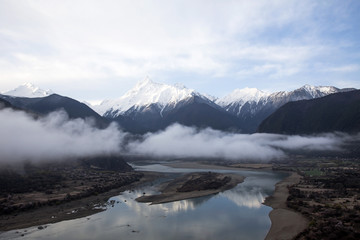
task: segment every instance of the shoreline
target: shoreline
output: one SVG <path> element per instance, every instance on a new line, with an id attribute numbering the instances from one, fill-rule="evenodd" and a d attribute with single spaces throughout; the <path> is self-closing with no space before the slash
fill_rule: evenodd
<path id="1" fill-rule="evenodd" d="M 0 215 L 0 233 L 7 231 L 32 227 L 45 225 L 55 223 L 62 221 L 75 219 L 89 216 L 106 210 L 106 208 L 102 208 L 107 202 L 109 198 L 120 194 L 125 191 L 150 182 L 161 176 L 161 173 L 155 172 L 143 172 L 144 176 L 139 181 L 123 186 L 119 188 L 115 188 L 103 193 L 79 199 L 53 206 L 44 206 L 36 209 L 4 215 Z M 98 209 L 94 207 L 98 205 Z"/>
<path id="2" fill-rule="evenodd" d="M 265 238 L 266 240 L 279 239 L 292 239 L 308 227 L 309 221 L 303 215 L 288 208 L 286 204 L 287 198 L 289 195 L 288 186 L 296 184 L 300 181 L 301 176 L 295 172 L 292 172 L 291 175 L 279 182 L 275 186 L 275 190 L 272 196 L 266 198 L 263 204 L 272 208 L 273 208 L 269 214 L 271 225 L 270 229 Z"/>
<path id="3" fill-rule="evenodd" d="M 143 172 L 145 175 L 140 181 L 105 192 L 95 196 L 91 196 L 54 206 L 45 206 L 37 209 L 0 216 L 0 233 L 7 231 L 45 225 L 67 220 L 75 219 L 89 216 L 107 210 L 101 207 L 107 203 L 108 199 L 125 191 L 150 182 L 162 175 L 160 172 Z M 301 176 L 293 172 L 290 176 L 277 183 L 273 195 L 266 198 L 263 204 L 273 208 L 269 214 L 271 225 L 265 239 L 291 239 L 304 230 L 308 225 L 309 221 L 301 214 L 290 209 L 286 205 L 286 200 L 289 195 L 287 186 L 298 183 Z M 219 189 L 196 191 L 181 193 L 174 191 L 182 181 L 173 180 L 176 182 L 166 192 L 164 196 L 159 197 L 159 195 L 141 197 L 135 200 L 142 202 L 153 202 L 150 204 L 159 204 L 210 195 L 218 193 L 234 187 L 238 184 L 244 181 L 244 177 L 236 174 L 232 174 L 232 181 Z M 240 170 L 252 171 L 270 170 L 267 168 L 244 167 L 224 166 L 192 162 L 180 162 L 176 163 L 162 164 L 175 168 L 209 169 L 220 170 Z M 99 208 L 94 208 L 96 204 Z"/>

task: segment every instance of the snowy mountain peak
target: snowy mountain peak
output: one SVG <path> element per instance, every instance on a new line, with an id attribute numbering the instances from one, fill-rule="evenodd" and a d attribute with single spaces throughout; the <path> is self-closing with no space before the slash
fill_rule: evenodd
<path id="1" fill-rule="evenodd" d="M 148 105 L 153 104 L 157 104 L 160 108 L 164 108 L 167 104 L 175 104 L 190 97 L 200 95 L 192 89 L 189 89 L 183 86 L 175 85 L 171 85 L 159 83 L 154 82 L 148 78 L 145 79 L 137 83 L 134 88 L 130 90 L 121 97 L 117 99 L 111 100 L 107 100 L 103 101 L 100 105 L 94 107 L 95 111 L 97 111 L 100 115 L 104 115 L 107 112 L 114 112 L 118 115 L 125 112 L 131 108 L 137 108 Z"/>
<path id="2" fill-rule="evenodd" d="M 236 102 L 241 103 L 250 102 L 254 102 L 258 103 L 261 99 L 266 97 L 270 95 L 268 94 L 270 93 L 264 92 L 255 88 L 251 88 L 245 87 L 247 88 L 240 89 L 236 89 L 232 92 L 224 97 L 217 100 L 216 103 L 220 105 L 221 106 L 226 106 L 232 103 Z"/>
<path id="3" fill-rule="evenodd" d="M 12 90 L 4 92 L 2 94 L 11 96 L 20 97 L 36 98 L 37 97 L 45 97 L 50 95 L 54 93 L 50 90 L 43 90 L 31 83 L 25 83 Z"/>
<path id="4" fill-rule="evenodd" d="M 332 86 L 312 86 L 307 84 L 302 87 L 298 89 L 301 90 L 303 90 L 310 94 L 312 98 L 322 97 L 323 96 L 338 92 L 339 90 L 339 89 Z"/>
<path id="5" fill-rule="evenodd" d="M 139 88 L 141 88 L 147 85 L 156 84 L 156 83 L 152 81 L 149 77 L 147 77 L 142 80 L 137 82 L 137 83 L 134 88 L 134 89 Z"/>

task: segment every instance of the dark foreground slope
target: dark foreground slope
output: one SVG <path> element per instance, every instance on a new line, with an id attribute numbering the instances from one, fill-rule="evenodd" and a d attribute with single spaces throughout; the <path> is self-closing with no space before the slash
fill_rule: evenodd
<path id="1" fill-rule="evenodd" d="M 261 123 L 258 129 L 258 132 L 269 133 L 294 134 L 306 134 L 337 131 L 348 132 L 360 132 L 360 90 L 338 93 L 321 98 L 287 103 L 276 111 Z"/>
<path id="2" fill-rule="evenodd" d="M 48 206 L 57 205 L 99 194 L 139 181 L 143 177 L 143 173 L 133 172 L 133 168 L 124 161 L 122 157 L 118 156 L 102 156 L 83 159 L 70 159 L 57 162 L 39 162 L 35 163 L 27 162 L 15 164 L 0 164 L 0 180 L 1 184 L 0 193 L 0 219 L 5 215 L 14 214 L 19 214 L 23 212 Z M 6 226 L 0 225 L 0 230 Z"/>
<path id="3" fill-rule="evenodd" d="M 47 227 L 41 225 L 88 216 L 105 210 L 104 206 L 112 204 L 109 198 L 118 194 L 123 191 L 131 189 L 135 186 L 151 180 L 158 176 L 153 173 L 144 173 L 132 171 L 131 167 L 119 156 L 94 158 L 75 160 L 64 160 L 60 162 L 26 163 L 20 168 L 16 168 L 16 166 L 0 166 L 0 231 L 25 228 L 33 226 L 39 226 L 38 229 L 42 229 Z"/>

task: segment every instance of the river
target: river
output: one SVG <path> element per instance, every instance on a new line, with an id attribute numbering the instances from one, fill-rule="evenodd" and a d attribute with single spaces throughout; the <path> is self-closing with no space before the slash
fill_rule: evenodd
<path id="1" fill-rule="evenodd" d="M 87 217 L 46 225 L 43 230 L 36 227 L 5 232 L 0 235 L 0 239 L 99 239 L 103 240 L 112 239 L 147 239 L 151 240 L 170 239 L 264 239 L 270 227 L 271 223 L 268 214 L 272 209 L 262 204 L 265 198 L 273 193 L 275 184 L 284 178 L 287 174 L 270 171 L 254 171 L 210 170 L 216 172 L 227 172 L 236 173 L 246 177 L 244 182 L 231 189 L 215 195 L 162 204 L 152 205 L 145 203 L 138 203 L 134 199 L 144 194 L 152 194 L 157 192 L 157 186 L 163 182 L 189 172 L 209 171 L 209 169 L 195 169 L 173 168 L 158 164 L 148 164 L 144 165 L 133 165 L 136 169 L 144 171 L 156 171 L 166 173 L 165 177 L 136 189 L 126 191 L 117 196 L 110 198 L 105 211 Z"/>

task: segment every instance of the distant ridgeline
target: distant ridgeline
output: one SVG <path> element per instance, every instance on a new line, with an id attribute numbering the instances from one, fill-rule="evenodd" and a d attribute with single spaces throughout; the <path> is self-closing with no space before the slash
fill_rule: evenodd
<path id="1" fill-rule="evenodd" d="M 358 112 L 356 107 L 344 107 L 349 99 L 335 100 L 332 109 L 324 110 L 328 107 L 325 103 L 310 113 L 301 106 L 304 101 L 300 101 L 298 105 L 287 105 L 279 111 L 289 111 L 288 115 L 280 117 L 276 114 L 270 117 L 269 116 L 286 103 L 307 99 L 316 99 L 332 94 L 342 94 L 355 89 L 340 89 L 333 87 L 315 87 L 307 85 L 293 91 L 285 92 L 266 93 L 256 89 L 245 88 L 235 90 L 227 96 L 220 98 L 208 96 L 182 86 L 157 83 L 148 79 L 140 82 L 123 96 L 117 99 L 103 101 L 100 105 L 92 106 L 67 97 L 56 94 L 52 94 L 51 90 L 44 91 L 30 84 L 25 84 L 0 96 L 3 107 L 11 107 L 24 110 L 41 116 L 57 110 L 65 110 L 70 118 L 94 118 L 97 127 L 105 129 L 112 121 L 117 122 L 124 131 L 142 134 L 148 132 L 153 132 L 164 129 L 174 123 L 201 128 L 208 127 L 219 130 L 247 133 L 254 133 L 257 129 L 262 132 L 297 133 L 308 132 L 320 132 L 334 129 L 342 131 L 356 131 L 356 121 L 345 122 L 348 118 L 356 119 Z M 334 110 L 338 108 L 337 113 L 330 114 L 330 110 Z M 268 117 L 269 118 L 259 127 L 260 123 Z M 288 109 L 298 107 L 298 111 Z M 301 114 L 311 114 L 307 118 Z"/>
<path id="2" fill-rule="evenodd" d="M 265 133 L 296 134 L 306 134 L 338 131 L 345 132 L 360 132 L 360 90 L 356 90 L 357 91 L 344 92 L 333 94 L 317 99 L 290 102 L 281 107 L 262 122 L 258 128 L 258 132 Z"/>
<path id="3" fill-rule="evenodd" d="M 40 115 L 45 115 L 58 110 L 62 110 L 66 112 L 71 119 L 80 118 L 84 119 L 87 118 L 94 118 L 95 122 L 98 127 L 106 127 L 109 123 L 109 121 L 102 117 L 93 110 L 83 103 L 81 103 L 76 100 L 56 94 L 53 94 L 48 96 L 42 97 L 31 98 L 25 97 L 16 97 L 4 95 L 0 95 L 0 99 L 8 103 L 7 106 L 10 107 L 9 102 L 12 107 Z"/>

